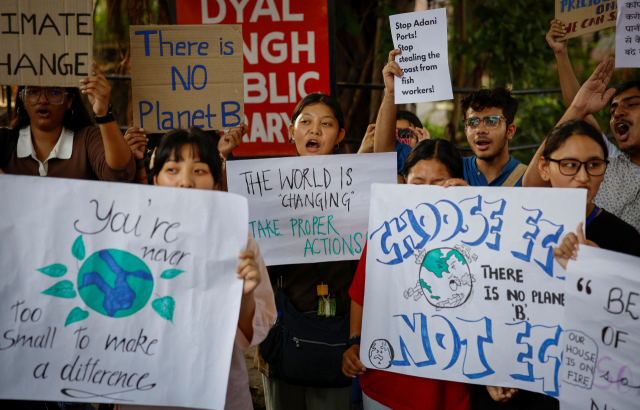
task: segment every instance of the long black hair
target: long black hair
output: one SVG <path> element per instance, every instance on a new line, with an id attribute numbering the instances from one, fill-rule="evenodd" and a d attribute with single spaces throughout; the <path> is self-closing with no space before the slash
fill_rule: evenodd
<path id="1" fill-rule="evenodd" d="M 183 145 L 190 145 L 192 152 L 197 153 L 200 160 L 208 165 L 215 183 L 221 183 L 222 171 L 222 161 L 217 146 L 217 139 L 208 134 L 196 127 L 192 127 L 188 130 L 182 129 L 177 129 L 167 132 L 162 138 L 156 152 L 152 172 L 153 176 L 157 176 L 163 167 L 166 161 L 170 160 L 178 162 L 183 159 L 180 156 Z M 219 134 L 214 131 L 216 135 L 219 140 Z"/>
<path id="2" fill-rule="evenodd" d="M 605 160 L 608 160 L 608 149 L 602 135 L 597 130 L 595 127 L 586 122 L 578 120 L 570 120 L 554 128 L 549 134 L 545 142 L 545 146 L 542 155 L 545 159 L 549 158 L 551 154 L 562 147 L 566 140 L 575 135 L 583 135 L 593 140 L 600 145 L 603 151 Z"/>
<path id="3" fill-rule="evenodd" d="M 67 98 L 73 97 L 71 108 L 65 114 L 63 121 L 63 126 L 73 132 L 77 132 L 84 128 L 93 124 L 92 119 L 84 105 L 78 88 L 72 87 L 66 87 Z M 18 95 L 15 101 L 15 105 L 10 122 L 10 127 L 16 129 L 22 129 L 30 124 L 30 119 L 26 111 L 24 103 L 20 97 L 21 93 L 25 86 L 18 87 Z"/>
<path id="4" fill-rule="evenodd" d="M 450 141 L 442 139 L 428 139 L 419 142 L 411 151 L 407 157 L 404 164 L 403 175 L 406 179 L 412 168 L 421 160 L 428 160 L 434 158 L 443 164 L 447 169 L 452 178 L 458 178 L 462 179 L 464 175 L 463 170 L 463 161 L 457 149 Z"/>

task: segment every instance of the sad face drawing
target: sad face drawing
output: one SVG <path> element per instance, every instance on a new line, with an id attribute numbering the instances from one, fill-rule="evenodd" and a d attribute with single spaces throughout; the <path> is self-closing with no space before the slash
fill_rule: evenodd
<path id="1" fill-rule="evenodd" d="M 392 347 L 388 341 L 384 339 L 376 339 L 372 344 L 369 351 L 369 359 L 373 366 L 379 369 L 384 369 L 389 368 L 394 357 L 394 353 Z"/>

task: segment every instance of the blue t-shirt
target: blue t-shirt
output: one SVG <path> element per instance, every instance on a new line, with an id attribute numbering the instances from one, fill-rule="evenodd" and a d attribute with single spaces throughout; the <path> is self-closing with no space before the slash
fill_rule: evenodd
<path id="1" fill-rule="evenodd" d="M 396 145 L 395 151 L 397 154 L 397 174 L 402 175 L 406 159 L 412 149 L 412 147 L 408 145 L 403 143 L 397 142 Z"/>
<path id="2" fill-rule="evenodd" d="M 485 176 L 478 169 L 476 165 L 476 156 L 472 157 L 466 157 L 462 158 L 464 167 L 464 180 L 471 186 L 501 186 L 520 163 L 520 162 L 511 156 L 509 162 L 505 165 L 501 174 L 488 184 Z M 514 186 L 518 187 L 522 187 L 522 181 L 523 175 Z"/>

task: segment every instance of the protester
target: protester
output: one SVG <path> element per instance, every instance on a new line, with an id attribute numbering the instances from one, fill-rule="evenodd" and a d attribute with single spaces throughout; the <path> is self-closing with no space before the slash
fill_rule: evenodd
<path id="1" fill-rule="evenodd" d="M 349 409 L 352 381 L 342 374 L 340 365 L 346 340 L 349 336 L 348 330 L 350 303 L 348 291 L 357 266 L 357 261 L 339 261 L 276 266 L 269 266 L 269 273 L 276 295 L 278 311 L 284 321 L 294 317 L 299 320 L 297 329 L 287 328 L 288 334 L 306 334 L 305 340 L 293 341 L 291 336 L 281 339 L 285 329 L 276 324 L 265 341 L 260 347 L 256 362 L 263 376 L 266 410 Z M 334 97 L 319 93 L 312 93 L 303 98 L 294 109 L 289 128 L 290 142 L 295 143 L 298 154 L 303 157 L 314 155 L 329 155 L 338 151 L 338 145 L 345 136 L 343 111 Z M 318 286 L 322 284 L 328 286 L 329 295 L 335 302 L 335 316 L 327 317 L 318 315 Z M 293 359 L 292 354 L 302 347 L 304 354 Z M 343 342 L 339 343 L 325 343 L 329 338 Z"/>
<path id="2" fill-rule="evenodd" d="M 245 361 L 241 349 L 246 349 L 259 343 L 265 338 L 276 316 L 273 293 L 268 280 L 269 276 L 257 243 L 249 233 L 246 251 L 239 255 L 240 262 L 237 269 L 238 278 L 244 281 L 243 291 L 238 322 L 233 350 L 226 397 L 225 409 L 234 410 L 240 409 L 249 410 L 253 408 Z M 222 162 L 214 140 L 204 132 L 195 127 L 188 130 L 174 130 L 164 135 L 157 150 L 153 166 L 153 180 L 155 185 L 182 188 L 190 188 L 210 190 L 221 190 Z M 150 410 L 151 406 L 120 405 L 120 410 Z M 170 407 L 156 407 L 166 410 Z"/>
<path id="3" fill-rule="evenodd" d="M 142 128 L 136 127 L 132 127 L 127 130 L 124 137 L 127 142 L 136 161 L 136 170 L 135 183 L 148 184 L 147 168 L 152 161 L 147 162 L 148 153 L 147 146 L 150 140 Z M 227 191 L 226 162 L 232 154 L 233 150 L 242 144 L 242 137 L 248 132 L 248 127 L 243 123 L 238 126 L 232 128 L 221 137 L 216 131 L 208 133 L 212 133 L 211 137 L 217 140 L 217 146 L 222 162 L 221 191 Z"/>
<path id="4" fill-rule="evenodd" d="M 359 384 L 363 391 L 364 406 L 365 410 L 376 409 L 413 409 L 424 408 L 471 409 L 471 387 L 466 384 L 411 376 L 373 369 L 366 369 L 359 359 L 366 272 L 366 244 L 355 277 L 348 292 L 351 297 L 351 306 L 350 337 L 347 349 L 343 356 L 342 370 L 345 375 L 353 378 L 359 375 Z M 419 142 L 406 158 L 403 176 L 407 184 L 424 185 L 463 186 L 468 185 L 463 179 L 463 167 L 462 160 L 455 146 L 446 140 L 432 139 Z"/>
<path id="5" fill-rule="evenodd" d="M 406 158 L 411 148 L 415 147 L 417 143 L 425 139 L 429 139 L 430 135 L 427 129 L 423 127 L 417 116 L 411 112 L 399 110 L 396 115 L 396 138 L 404 137 L 407 141 L 406 142 L 396 141 L 396 148 L 399 153 L 399 157 Z M 367 128 L 367 130 L 363 139 L 358 153 L 373 153 L 374 149 L 373 144 L 375 132 L 375 124 L 370 124 Z"/>
<path id="6" fill-rule="evenodd" d="M 620 150 L 606 140 L 610 155 L 610 161 L 600 190 L 594 202 L 633 226 L 640 232 L 640 130 L 635 127 L 640 109 L 638 103 L 640 99 L 640 81 L 631 81 L 623 84 L 615 90 L 609 90 L 606 98 L 602 97 L 614 68 L 612 59 L 605 60 L 600 83 L 593 76 L 581 87 L 573 71 L 567 50 L 568 40 L 561 40 L 566 30 L 559 21 L 555 20 L 551 22 L 551 28 L 546 38 L 556 55 L 564 100 L 570 108 L 566 119 L 578 119 L 586 121 L 593 125 L 599 130 L 599 126 L 593 115 L 605 107 L 608 101 L 610 108 L 610 127 L 619 146 Z M 548 184 L 541 180 L 534 169 L 526 176 L 531 186 L 547 186 Z M 597 101 L 599 104 L 587 104 L 590 100 Z M 579 94 L 581 101 L 574 101 Z M 540 153 L 544 146 L 541 147 L 536 155 Z"/>
<path id="7" fill-rule="evenodd" d="M 3 129 L 0 138 L 0 168 L 9 174 L 14 174 L 112 181 L 132 181 L 135 173 L 135 162 L 126 142 L 113 116 L 109 102 L 111 87 L 95 62 L 92 67 L 96 74 L 81 80 L 82 85 L 78 88 L 28 86 L 19 88 L 10 129 Z M 93 108 L 95 121 L 99 124 L 99 128 L 94 126 L 82 102 L 80 92 L 87 95 Z"/>
<path id="8" fill-rule="evenodd" d="M 608 151 L 599 131 L 584 121 L 570 120 L 556 127 L 547 137 L 544 150 L 539 160 L 538 170 L 542 179 L 549 182 L 553 188 L 580 188 L 587 189 L 586 218 L 586 238 L 589 245 L 640 257 L 640 234 L 632 226 L 593 203 L 603 181 L 608 162 Z M 560 246 L 554 250 L 554 257 L 563 259 L 573 258 L 572 248 L 579 243 L 576 234 L 569 233 Z M 578 229 L 582 235 L 581 224 Z"/>
<path id="9" fill-rule="evenodd" d="M 501 87 L 491 90 L 483 89 L 470 93 L 461 100 L 461 108 L 464 115 L 465 132 L 469 144 L 475 155 L 471 157 L 463 158 L 464 162 L 465 179 L 471 186 L 502 186 L 507 187 L 522 186 L 522 177 L 527 167 L 511 156 L 508 150 L 508 144 L 516 132 L 514 121 L 518 106 L 518 101 L 512 97 L 509 91 Z"/>

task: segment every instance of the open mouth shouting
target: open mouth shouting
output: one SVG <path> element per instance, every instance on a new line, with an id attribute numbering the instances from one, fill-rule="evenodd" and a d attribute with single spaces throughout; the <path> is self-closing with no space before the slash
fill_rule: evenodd
<path id="1" fill-rule="evenodd" d="M 36 110 L 36 113 L 40 119 L 45 119 L 51 118 L 51 113 L 48 109 L 44 108 L 38 108 L 40 109 Z"/>
<path id="2" fill-rule="evenodd" d="M 616 122 L 614 127 L 620 141 L 626 141 L 629 136 L 629 132 L 631 124 L 625 121 L 620 120 Z"/>
<path id="3" fill-rule="evenodd" d="M 306 144 L 306 150 L 309 152 L 315 152 L 319 151 L 320 147 L 320 144 L 318 140 L 316 139 L 309 139 Z"/>
<path id="4" fill-rule="evenodd" d="M 485 138 L 476 138 L 474 142 L 480 151 L 484 151 L 488 149 L 491 143 L 491 142 L 489 139 Z"/>

